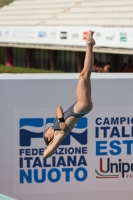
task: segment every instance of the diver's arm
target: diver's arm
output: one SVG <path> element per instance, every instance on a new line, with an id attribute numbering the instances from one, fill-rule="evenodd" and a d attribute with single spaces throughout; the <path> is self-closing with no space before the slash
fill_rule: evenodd
<path id="1" fill-rule="evenodd" d="M 49 143 L 49 145 L 47 147 L 44 151 L 44 158 L 48 158 L 48 157 L 52 156 L 53 152 L 58 148 L 61 142 L 60 138 L 56 137 L 56 139 L 55 139 Z"/>
<path id="2" fill-rule="evenodd" d="M 59 106 L 58 108 L 57 106 L 56 112 L 56 116 L 58 119 L 62 118 L 60 119 L 64 119 L 64 117 L 63 110 L 61 106 Z M 70 126 L 69 126 L 64 122 L 60 122 L 59 125 L 61 130 L 65 132 L 69 132 L 70 130 Z"/>
<path id="3" fill-rule="evenodd" d="M 61 106 L 58 106 L 56 110 L 56 117 L 59 118 L 63 118 L 63 110 Z"/>

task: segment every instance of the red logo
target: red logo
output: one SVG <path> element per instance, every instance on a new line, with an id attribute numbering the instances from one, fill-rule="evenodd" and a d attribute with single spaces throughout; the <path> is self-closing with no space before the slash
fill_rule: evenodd
<path id="1" fill-rule="evenodd" d="M 86 40 L 87 34 L 87 32 L 83 32 L 83 40 Z"/>
<path id="2" fill-rule="evenodd" d="M 100 166 L 100 172 L 98 172 L 95 168 L 96 178 L 102 179 L 107 178 L 119 178 L 119 175 L 117 174 L 112 174 L 113 172 L 113 166 L 114 164 L 116 167 L 117 168 L 119 167 L 117 166 L 116 165 L 118 164 L 114 163 L 110 163 L 110 159 L 108 157 L 107 162 L 107 170 L 103 170 L 103 160 L 104 159 L 100 158 L 100 164 L 99 162 Z M 116 170 L 118 173 L 118 169 Z M 110 172 L 110 174 L 107 173 Z M 110 169 L 111 167 L 111 171 Z"/>

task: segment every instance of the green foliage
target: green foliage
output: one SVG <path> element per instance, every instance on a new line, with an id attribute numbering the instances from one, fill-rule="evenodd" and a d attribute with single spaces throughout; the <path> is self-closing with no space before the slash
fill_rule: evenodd
<path id="1" fill-rule="evenodd" d="M 0 0 L 0 7 L 1 7 L 10 3 L 14 1 L 15 0 Z"/>
<path id="2" fill-rule="evenodd" d="M 1 65 L 0 66 L 0 73 L 61 73 L 61 71 L 52 71 L 40 69 L 29 68 L 15 67 L 9 67 Z"/>

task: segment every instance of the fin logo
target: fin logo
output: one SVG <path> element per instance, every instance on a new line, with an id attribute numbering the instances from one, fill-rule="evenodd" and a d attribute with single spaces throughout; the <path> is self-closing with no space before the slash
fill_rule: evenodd
<path id="1" fill-rule="evenodd" d="M 31 139 L 34 138 L 43 138 L 44 126 L 44 119 L 42 118 L 21 118 L 19 122 L 20 141 L 20 146 L 31 146 Z M 87 143 L 87 130 L 88 132 L 87 125 L 87 119 L 86 117 L 82 117 L 75 126 L 73 130 L 68 135 L 61 144 L 62 145 L 70 145 L 71 143 L 71 137 L 75 139 L 80 145 L 86 145 Z M 52 126 L 54 122 L 54 118 L 46 118 L 46 127 Z"/>
<path id="2" fill-rule="evenodd" d="M 87 119 L 86 117 L 82 117 L 77 123 L 72 131 L 72 133 L 71 131 L 69 135 L 68 133 L 68 135 L 63 141 L 61 144 L 62 145 L 70 145 L 71 143 L 71 138 L 73 138 L 79 143 L 81 144 L 79 145 L 86 145 L 87 143 L 87 134 L 88 128 Z M 46 121 L 46 125 L 47 127 L 51 126 L 54 122 L 54 118 L 47 118 Z"/>
<path id="3" fill-rule="evenodd" d="M 20 134 L 20 146 L 30 146 L 31 144 L 31 138 L 42 138 L 43 136 L 44 122 L 43 118 L 21 118 L 19 122 L 19 124 L 20 130 L 19 128 Z"/>

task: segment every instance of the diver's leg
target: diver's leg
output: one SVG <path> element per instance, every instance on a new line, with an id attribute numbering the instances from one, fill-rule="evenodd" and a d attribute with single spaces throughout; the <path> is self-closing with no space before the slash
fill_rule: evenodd
<path id="1" fill-rule="evenodd" d="M 76 95 L 77 103 L 75 106 L 74 111 L 77 113 L 84 113 L 89 112 L 92 108 L 91 91 L 91 84 L 90 77 L 93 65 L 93 59 L 94 61 L 93 52 L 93 47 L 95 43 L 95 41 L 93 39 L 93 33 L 94 32 L 90 31 L 87 33 L 86 48 L 86 52 L 84 64 L 84 67 L 80 74 L 76 91 Z"/>

